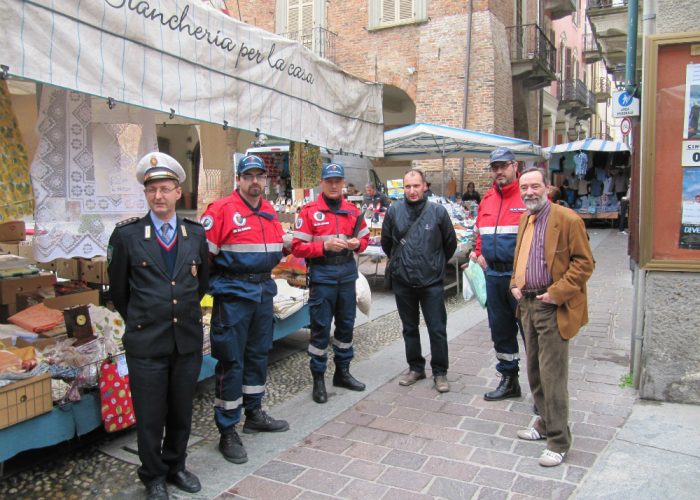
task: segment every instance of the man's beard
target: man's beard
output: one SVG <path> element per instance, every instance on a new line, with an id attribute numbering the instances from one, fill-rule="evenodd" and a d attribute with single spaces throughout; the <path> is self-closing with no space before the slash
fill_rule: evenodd
<path id="1" fill-rule="evenodd" d="M 524 199 L 523 201 L 526 207 L 529 211 L 533 213 L 538 212 L 546 205 L 547 201 L 547 196 L 545 192 L 541 197 L 537 197 L 533 199 L 532 198 L 528 199 Z"/>

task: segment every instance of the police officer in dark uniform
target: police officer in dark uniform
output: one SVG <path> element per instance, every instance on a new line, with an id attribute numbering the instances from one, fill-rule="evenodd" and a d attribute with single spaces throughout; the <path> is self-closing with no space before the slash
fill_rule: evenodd
<path id="1" fill-rule="evenodd" d="M 168 499 L 166 481 L 187 492 L 194 493 L 202 489 L 198 478 L 185 468 L 186 448 L 191 428 L 192 404 L 202 361 L 203 328 L 200 301 L 208 286 L 208 249 L 201 224 L 177 216 L 175 206 L 182 193 L 180 184 L 185 178 L 185 173 L 178 161 L 165 154 L 154 151 L 141 159 L 137 167 L 137 179 L 142 184 L 150 210 L 146 217 L 129 219 L 118 224 L 109 241 L 108 256 L 111 300 L 125 322 L 124 344 L 136 420 L 138 450 L 141 463 L 137 473 L 146 486 L 148 499 Z"/>
<path id="2" fill-rule="evenodd" d="M 303 206 L 296 221 L 291 253 L 298 257 L 305 258 L 309 264 L 310 296 L 310 339 L 308 351 L 313 382 L 312 399 L 318 403 L 325 403 L 327 399 L 324 376 L 327 365 L 327 349 L 330 339 L 331 322 L 335 319 L 335 329 L 333 337 L 334 360 L 336 367 L 333 379 L 333 385 L 356 391 L 365 391 L 365 385 L 354 378 L 348 370 L 354 355 L 353 344 L 353 331 L 356 313 L 356 296 L 355 283 L 358 273 L 354 255 L 365 250 L 369 241 L 369 232 L 363 217 L 355 206 L 342 197 L 344 182 L 344 166 L 332 163 L 323 166 L 321 176 L 322 193 L 317 199 Z"/>
<path id="3" fill-rule="evenodd" d="M 266 383 L 268 353 L 272 345 L 274 328 L 273 299 L 278 290 L 270 273 L 283 257 L 283 231 L 273 207 L 261 195 L 267 181 L 265 164 L 259 156 L 247 155 L 240 160 L 237 167 L 237 188 L 232 194 L 209 205 L 201 219 L 206 235 L 213 264 L 209 292 L 214 297 L 211 331 L 212 356 L 217 360 L 215 371 L 215 421 L 220 433 L 219 449 L 226 460 L 238 464 L 247 462 L 247 453 L 235 428 L 241 418 L 241 406 L 245 411 L 244 433 L 288 431 L 289 425 L 285 420 L 275 419 L 261 409 Z"/>

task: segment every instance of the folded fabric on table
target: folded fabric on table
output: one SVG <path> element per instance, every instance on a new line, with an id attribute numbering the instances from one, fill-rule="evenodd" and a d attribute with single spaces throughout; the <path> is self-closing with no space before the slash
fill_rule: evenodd
<path id="1" fill-rule="evenodd" d="M 308 290 L 293 287 L 288 284 L 286 280 L 276 279 L 275 281 L 277 285 L 278 292 L 274 299 L 273 306 L 273 311 L 276 318 L 280 320 L 289 317 L 303 307 L 304 303 L 308 302 Z"/>
<path id="2" fill-rule="evenodd" d="M 48 331 L 61 324 L 64 320 L 62 312 L 57 310 L 48 308 L 42 302 L 23 310 L 8 318 L 10 322 L 27 330 L 38 333 Z"/>

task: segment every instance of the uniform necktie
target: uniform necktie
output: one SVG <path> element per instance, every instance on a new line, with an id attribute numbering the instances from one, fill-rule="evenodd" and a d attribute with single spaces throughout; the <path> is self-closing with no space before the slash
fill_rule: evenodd
<path id="1" fill-rule="evenodd" d="M 170 240 L 170 235 L 171 225 L 167 222 L 161 225 L 161 233 L 163 240 L 168 241 Z"/>
<path id="2" fill-rule="evenodd" d="M 534 216 L 528 216 L 528 221 L 523 233 L 522 239 L 518 255 L 515 273 L 515 283 L 518 288 L 522 290 L 526 284 L 526 272 L 528 260 L 534 232 Z"/>

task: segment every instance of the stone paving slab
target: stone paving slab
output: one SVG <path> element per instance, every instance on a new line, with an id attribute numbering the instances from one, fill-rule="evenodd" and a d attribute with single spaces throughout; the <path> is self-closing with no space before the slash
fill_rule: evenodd
<path id="1" fill-rule="evenodd" d="M 520 379 L 524 397 L 491 403 L 483 401 L 482 395 L 498 383 L 487 322 L 483 321 L 450 340 L 450 370 L 448 374 L 452 389 L 448 394 L 437 394 L 429 378 L 409 387 L 398 386 L 397 376 L 380 385 L 350 408 L 337 414 L 269 462 L 263 464 L 220 494 L 220 498 L 335 498 L 565 498 L 570 497 L 585 479 L 601 454 L 618 434 L 631 411 L 636 398 L 633 389 L 620 386 L 620 380 L 628 371 L 632 287 L 630 283 L 622 239 L 612 231 L 592 236 L 597 267 L 589 286 L 591 321 L 571 343 L 570 387 L 573 446 L 564 464 L 556 468 L 542 468 L 536 462 L 544 444 L 519 441 L 515 435 L 516 429 L 533 423 L 532 400 L 525 376 Z M 327 413 L 313 403 L 307 411 Z"/>

